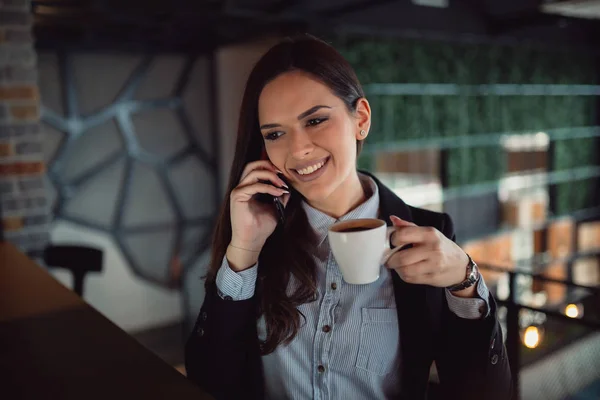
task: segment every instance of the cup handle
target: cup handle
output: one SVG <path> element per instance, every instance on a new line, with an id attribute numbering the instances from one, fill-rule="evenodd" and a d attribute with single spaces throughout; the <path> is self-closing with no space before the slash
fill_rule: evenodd
<path id="1" fill-rule="evenodd" d="M 396 230 L 394 226 L 390 226 L 392 227 L 387 227 L 385 243 L 384 245 L 385 249 L 384 254 L 382 258 L 381 264 L 385 265 L 391 256 L 397 252 L 406 249 L 411 248 L 413 244 L 407 244 L 400 246 L 393 247 L 391 241 L 391 236 Z"/>

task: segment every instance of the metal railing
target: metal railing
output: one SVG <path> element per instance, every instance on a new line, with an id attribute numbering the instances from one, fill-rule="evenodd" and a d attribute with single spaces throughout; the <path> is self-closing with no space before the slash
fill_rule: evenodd
<path id="1" fill-rule="evenodd" d="M 533 272 L 520 269 L 511 269 L 483 264 L 479 268 L 493 272 L 508 274 L 509 286 L 509 294 L 506 300 L 496 300 L 499 307 L 505 307 L 507 311 L 506 316 L 506 339 L 505 343 L 513 380 L 513 399 L 520 399 L 520 373 L 522 365 L 521 358 L 521 330 L 519 318 L 522 309 L 542 313 L 566 324 L 577 324 L 593 330 L 600 330 L 600 320 L 571 318 L 556 310 L 529 306 L 521 303 L 518 298 L 517 277 L 520 275 L 529 276 L 532 280 L 547 283 L 559 284 L 574 289 L 582 289 L 588 291 L 591 295 L 600 296 L 600 287 L 587 286 L 578 284 L 569 279 L 562 280 L 542 276 L 543 272 Z M 600 249 L 570 256 L 569 262 L 582 257 L 596 256 L 600 257 Z"/>

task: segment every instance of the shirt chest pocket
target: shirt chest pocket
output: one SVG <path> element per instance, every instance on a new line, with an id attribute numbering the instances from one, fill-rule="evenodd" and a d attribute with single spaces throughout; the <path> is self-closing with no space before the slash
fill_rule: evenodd
<path id="1" fill-rule="evenodd" d="M 396 370 L 400 362 L 399 345 L 399 333 L 397 312 L 396 309 L 376 308 L 362 308 L 361 313 L 362 318 L 361 322 L 359 347 L 356 367 L 377 375 L 384 375 Z"/>

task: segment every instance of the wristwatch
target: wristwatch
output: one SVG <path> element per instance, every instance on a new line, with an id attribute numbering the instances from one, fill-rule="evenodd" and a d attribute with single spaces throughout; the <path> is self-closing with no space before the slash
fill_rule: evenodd
<path id="1" fill-rule="evenodd" d="M 477 264 L 473 261 L 471 257 L 467 254 L 469 261 L 467 267 L 466 275 L 466 279 L 462 282 L 448 287 L 447 288 L 450 292 L 454 292 L 458 291 L 463 290 L 472 286 L 478 282 L 480 276 Z"/>

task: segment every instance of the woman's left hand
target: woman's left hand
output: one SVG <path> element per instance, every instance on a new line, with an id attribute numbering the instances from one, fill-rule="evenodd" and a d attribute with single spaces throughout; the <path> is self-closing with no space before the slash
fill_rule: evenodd
<path id="1" fill-rule="evenodd" d="M 391 220 L 396 229 L 392 236 L 391 241 L 394 246 L 401 246 L 412 243 L 413 247 L 397 252 L 390 257 L 386 264 L 387 268 L 394 269 L 405 282 L 413 284 L 424 284 L 439 287 L 448 287 L 464 281 L 466 277 L 466 270 L 469 260 L 467 254 L 454 242 L 433 227 L 421 227 L 392 215 Z"/>

